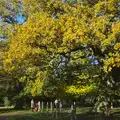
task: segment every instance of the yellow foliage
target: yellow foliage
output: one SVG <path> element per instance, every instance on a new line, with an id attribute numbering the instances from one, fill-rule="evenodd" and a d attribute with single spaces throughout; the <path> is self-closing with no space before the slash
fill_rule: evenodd
<path id="1" fill-rule="evenodd" d="M 78 95 L 84 95 L 89 93 L 95 91 L 96 87 L 97 86 L 92 85 L 88 86 L 82 86 L 78 87 L 73 85 L 66 87 L 66 92 L 67 94 Z"/>
<path id="2" fill-rule="evenodd" d="M 86 58 L 92 56 L 99 59 L 105 64 L 102 66 L 107 73 L 113 69 L 111 67 L 120 66 L 120 57 L 119 52 L 120 48 L 120 44 L 118 40 L 120 31 L 120 22 L 116 20 L 115 22 L 111 22 L 111 16 L 113 16 L 117 9 L 116 0 L 103 0 L 96 3 L 94 7 L 89 7 L 89 5 L 83 6 L 78 4 L 71 6 L 65 3 L 58 0 L 43 0 L 43 2 L 35 0 L 24 0 L 23 2 L 24 8 L 27 13 L 28 17 L 26 23 L 17 25 L 11 27 L 11 32 L 9 36 L 9 50 L 5 53 L 3 58 L 4 60 L 4 66 L 6 70 L 14 70 L 19 63 L 24 63 L 25 60 L 29 61 L 29 63 L 37 65 L 39 64 L 40 71 L 47 66 L 54 55 L 59 54 L 65 55 L 71 54 L 75 50 L 84 51 L 85 54 L 73 56 L 71 55 L 74 59 L 81 57 L 80 61 L 82 65 L 87 61 L 80 56 L 86 55 Z M 89 92 L 93 90 L 95 86 L 83 86 L 77 87 L 73 85 L 66 88 L 66 93 L 84 94 Z M 40 94 L 44 83 L 41 78 L 41 73 L 38 73 L 35 82 L 30 82 L 31 90 L 32 95 Z M 82 75 L 83 78 L 87 79 L 89 77 Z M 62 12 L 55 12 L 61 10 Z M 111 48 L 109 51 L 109 47 Z"/>
<path id="3" fill-rule="evenodd" d="M 33 96 L 40 95 L 42 91 L 42 88 L 44 84 L 44 83 L 43 79 L 44 81 L 43 76 L 41 72 L 38 72 L 36 75 L 37 80 L 36 78 L 35 82 L 32 83 L 31 92 L 32 97 Z"/>
<path id="4" fill-rule="evenodd" d="M 116 24 L 112 26 L 112 31 L 115 32 L 119 32 L 120 30 L 120 22 L 116 23 L 114 23 Z"/>

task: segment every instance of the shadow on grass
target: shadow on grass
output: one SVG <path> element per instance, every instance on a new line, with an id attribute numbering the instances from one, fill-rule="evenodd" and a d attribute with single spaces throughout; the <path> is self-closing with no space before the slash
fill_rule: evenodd
<path id="1" fill-rule="evenodd" d="M 119 113 L 114 113 L 109 116 L 106 116 L 102 114 L 100 114 L 96 113 L 98 114 L 94 113 L 88 112 L 84 114 L 78 114 L 77 116 L 78 120 L 120 120 L 120 113 L 118 114 Z"/>
<path id="2" fill-rule="evenodd" d="M 56 119 L 56 116 L 52 114 L 40 113 L 33 113 L 35 114 L 30 114 L 22 116 L 13 116 L 9 117 L 9 119 L 7 120 L 71 120 L 71 114 L 69 113 L 61 113 Z M 120 120 L 120 114 L 114 114 L 108 117 L 100 114 L 97 114 L 89 112 L 88 113 L 82 114 L 77 114 L 77 120 Z"/>
<path id="3" fill-rule="evenodd" d="M 71 115 L 70 111 L 66 110 L 63 110 L 62 113 L 61 112 L 57 118 L 55 112 L 51 113 L 49 110 L 49 112 L 45 111 L 41 112 L 33 112 L 33 113 L 29 111 L 22 111 L 24 110 L 16 112 L 16 114 L 12 114 L 12 113 L 11 110 L 14 111 L 14 109 L 8 109 L 7 112 L 11 111 L 10 112 L 11 114 L 6 114 L 6 116 L 5 117 L 9 119 L 7 120 L 71 120 Z M 92 112 L 91 112 L 89 108 L 78 108 L 77 115 L 77 120 L 120 120 L 120 109 L 116 109 L 112 111 L 111 115 L 108 117 L 105 116 L 101 114 L 96 114 Z M 7 111 L 5 110 L 7 109 L 3 110 L 1 111 Z M 0 120 L 2 120 L 1 118 Z"/>
<path id="4" fill-rule="evenodd" d="M 3 107 L 5 108 L 0 109 L 0 114 L 3 113 L 9 113 L 7 112 L 15 111 L 15 109 L 13 108 L 9 108 L 5 107 L 7 108 Z"/>

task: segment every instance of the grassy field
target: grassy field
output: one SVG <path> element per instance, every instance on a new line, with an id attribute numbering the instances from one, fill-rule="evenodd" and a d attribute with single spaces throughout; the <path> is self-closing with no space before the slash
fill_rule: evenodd
<path id="1" fill-rule="evenodd" d="M 58 118 L 55 117 L 55 113 L 53 113 L 45 111 L 40 113 L 41 112 L 36 112 L 38 113 L 34 112 L 34 113 L 29 110 L 19 110 L 17 111 L 11 108 L 0 108 L 0 120 L 71 120 L 71 116 L 69 108 L 67 111 L 67 109 L 63 110 L 61 114 L 60 114 Z M 120 108 L 115 108 L 111 113 L 110 117 L 102 116 L 104 115 L 97 114 L 90 112 L 90 108 L 84 107 L 86 108 L 78 108 L 77 111 L 77 120 L 120 120 Z"/>

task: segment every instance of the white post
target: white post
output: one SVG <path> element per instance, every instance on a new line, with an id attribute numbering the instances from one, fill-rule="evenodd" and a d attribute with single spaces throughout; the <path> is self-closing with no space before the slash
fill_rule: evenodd
<path id="1" fill-rule="evenodd" d="M 31 103 L 31 109 L 33 113 L 34 110 L 34 100 L 32 98 Z"/>
<path id="2" fill-rule="evenodd" d="M 61 100 L 59 104 L 60 109 L 60 113 L 62 110 L 62 104 Z"/>
<path id="3" fill-rule="evenodd" d="M 53 105 L 51 101 L 50 103 L 51 109 L 51 113 L 53 110 Z"/>
<path id="4" fill-rule="evenodd" d="M 40 106 L 41 108 L 40 102 L 39 100 L 38 105 L 38 113 L 41 109 Z"/>
<path id="5" fill-rule="evenodd" d="M 53 104 L 54 103 L 50 102 L 51 112 L 52 118 L 54 116 L 53 109 Z"/>
<path id="6" fill-rule="evenodd" d="M 48 111 L 49 105 L 47 101 L 47 113 Z"/>
<path id="7" fill-rule="evenodd" d="M 42 112 L 44 108 L 44 102 L 42 100 Z"/>

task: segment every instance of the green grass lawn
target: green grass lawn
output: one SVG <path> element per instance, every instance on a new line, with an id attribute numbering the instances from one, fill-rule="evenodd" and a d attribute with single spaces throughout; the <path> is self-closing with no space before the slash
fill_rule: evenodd
<path id="1" fill-rule="evenodd" d="M 71 120 L 71 116 L 70 111 L 71 110 L 67 109 L 62 110 L 62 112 L 57 119 L 55 116 L 55 112 L 53 115 L 49 110 L 49 112 L 45 111 L 40 113 L 41 112 L 32 112 L 29 110 L 19 110 L 17 111 L 11 108 L 0 108 L 0 116 L 5 117 L 9 120 Z M 111 115 L 110 117 L 106 117 L 102 115 L 93 113 L 91 112 L 90 111 L 91 108 L 85 107 L 83 108 L 78 108 L 77 111 L 77 116 L 78 120 L 120 120 L 120 108 L 114 108 L 112 112 L 111 111 Z M 2 120 L 1 118 L 0 120 Z"/>

